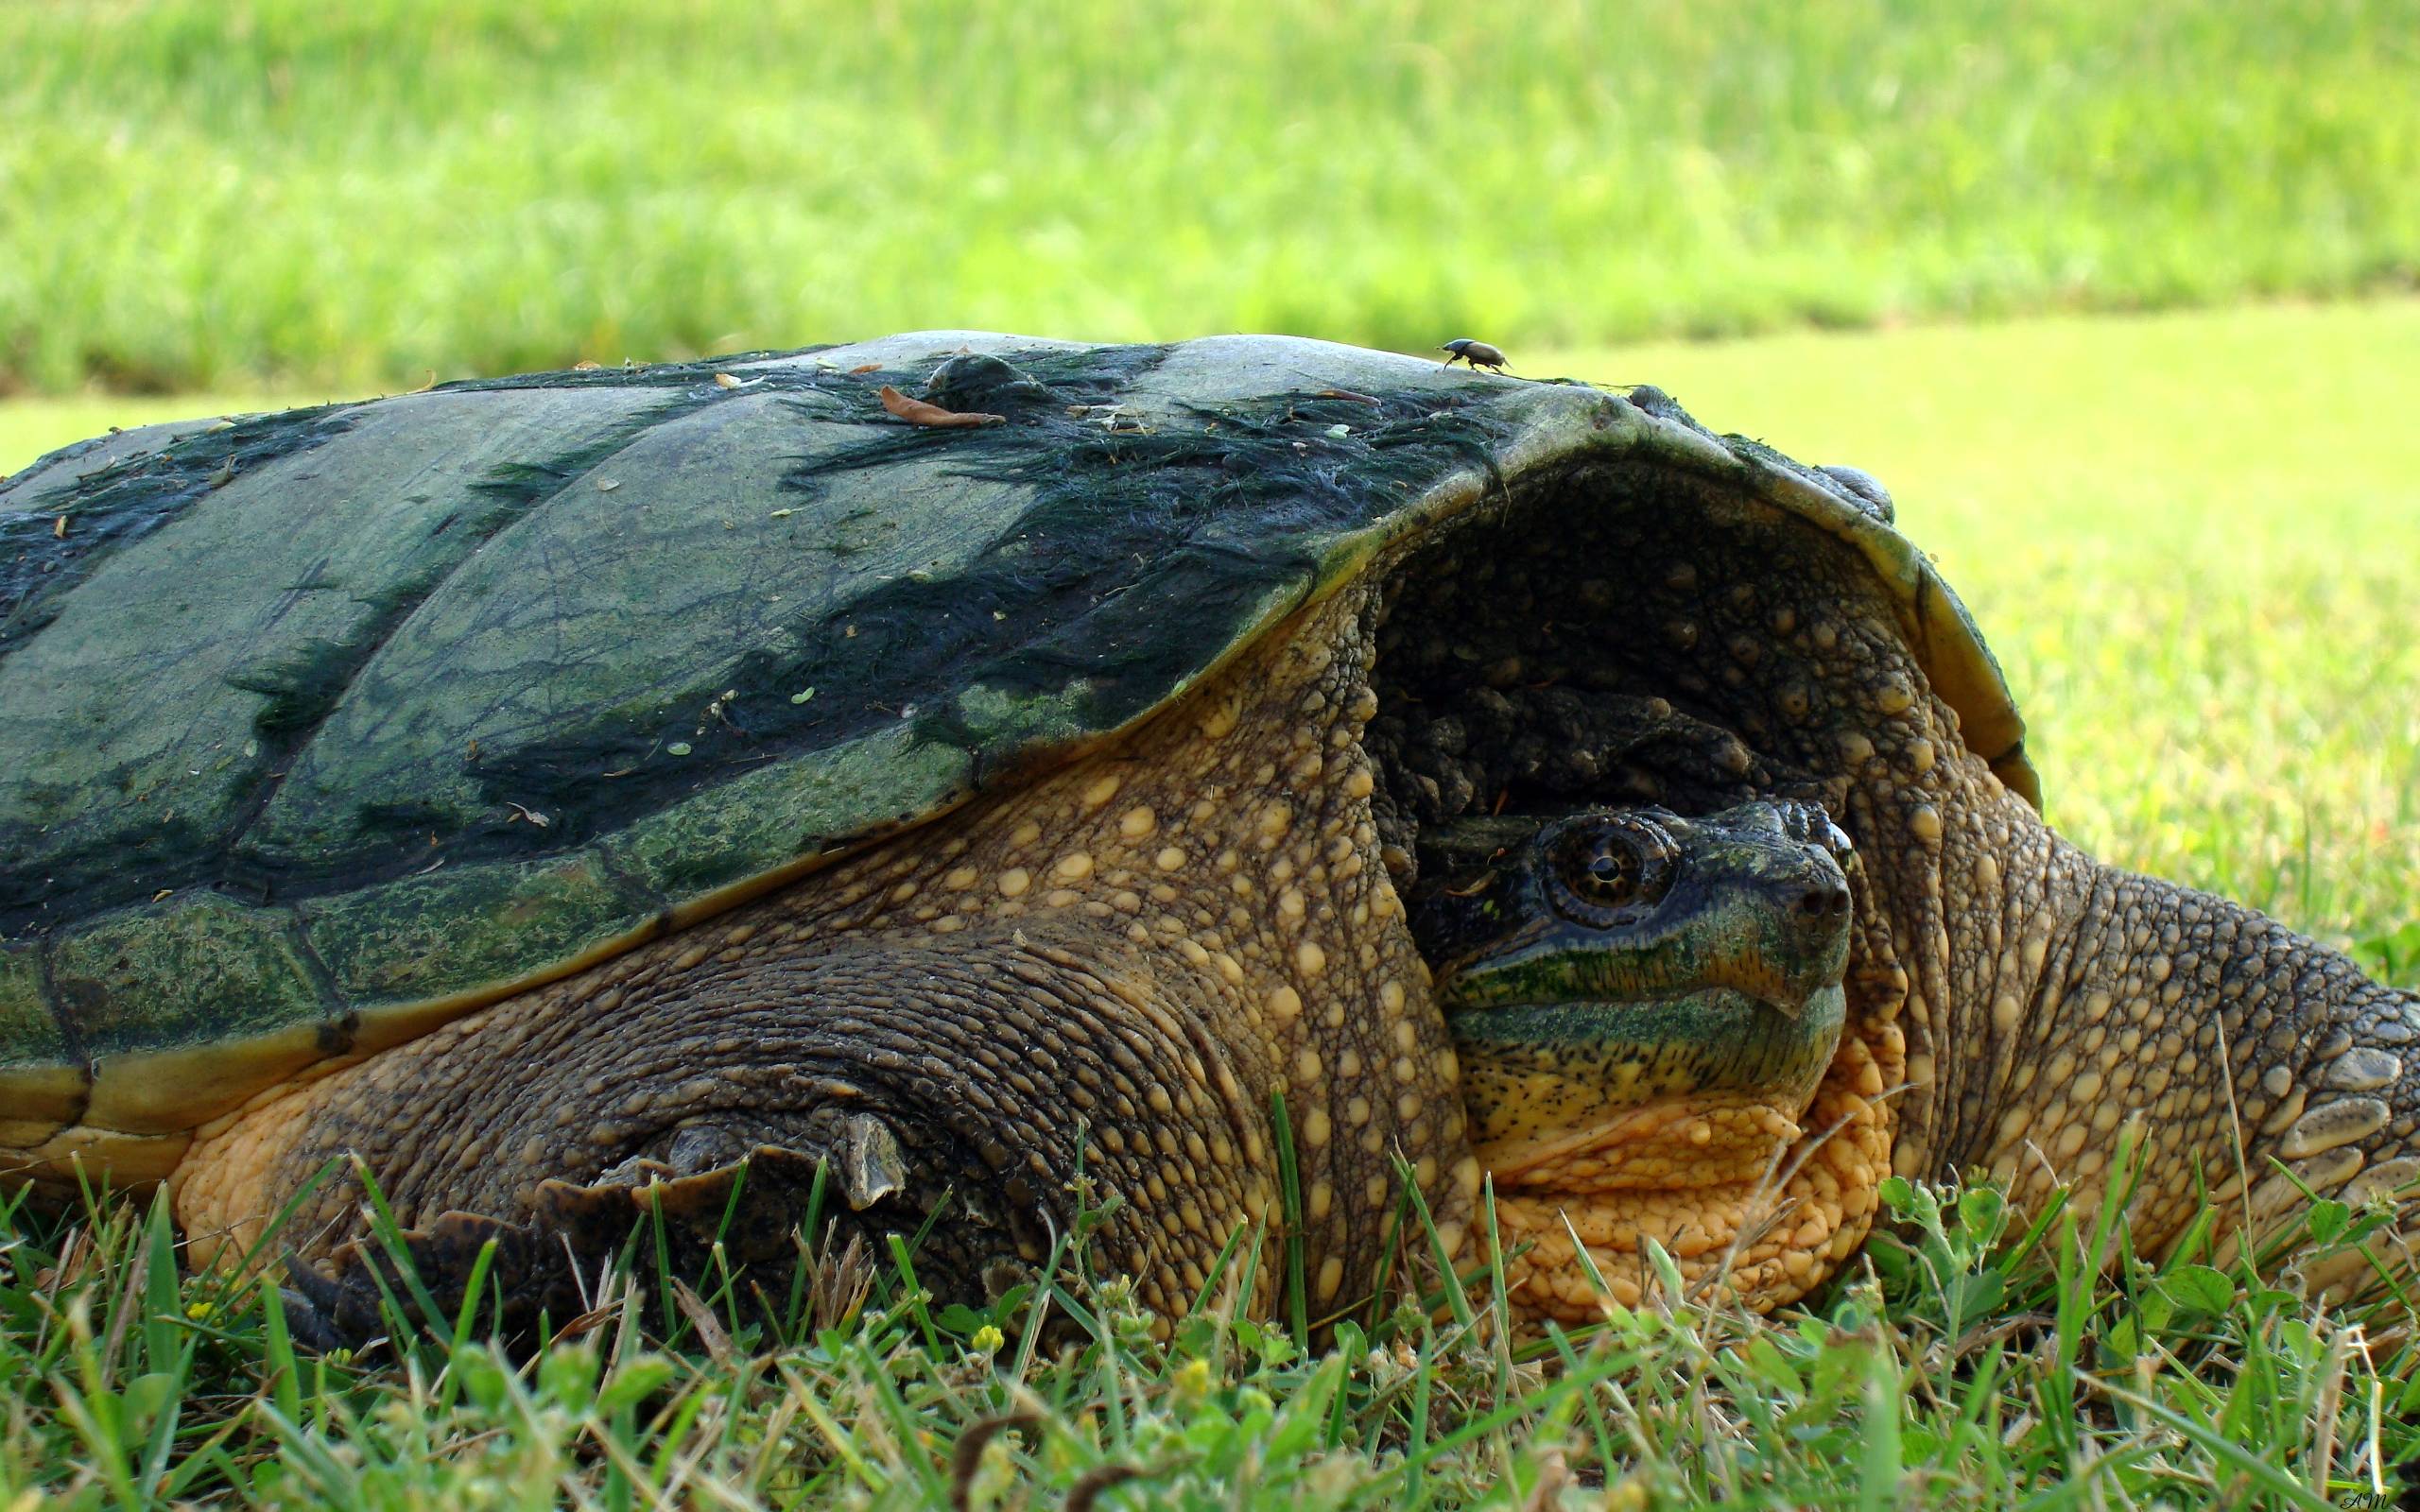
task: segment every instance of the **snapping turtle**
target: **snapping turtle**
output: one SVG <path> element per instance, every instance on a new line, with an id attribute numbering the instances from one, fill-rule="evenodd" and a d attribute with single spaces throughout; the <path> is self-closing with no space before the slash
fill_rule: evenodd
<path id="1" fill-rule="evenodd" d="M 2133 1231 L 2157 1245 L 2211 1192 L 2221 1222 L 2281 1215 L 2303 1186 L 2350 1199 L 2402 1192 L 2420 1170 L 2420 1010 L 2333 954 L 2236 904 L 2100 866 L 2044 827 L 2014 704 L 1972 622 L 1870 479 L 1706 433 L 1662 394 L 1445 373 L 1420 360 L 1280 337 L 1102 348 L 947 332 L 814 352 L 458 384 L 399 399 L 123 434 L 54 454 L 0 492 L 0 1159 L 33 1182 L 168 1180 L 190 1235 L 247 1240 L 289 1202 L 305 1286 L 339 1324 L 363 1296 L 353 1178 L 304 1183 L 347 1151 L 373 1170 L 441 1286 L 492 1236 L 508 1293 L 545 1299 L 649 1207 L 740 1258 L 782 1254 L 822 1160 L 839 1221 L 876 1234 L 929 1227 L 917 1270 L 941 1294 L 995 1293 L 1046 1255 L 1078 1170 L 1117 1206 L 1099 1242 L 1163 1318 L 1186 1307 L 1237 1225 L 1281 1218 L 1276 1093 L 1296 1152 L 1309 1300 L 1325 1313 L 1369 1293 L 1392 1228 L 1398 1159 L 1459 1247 L 1491 1170 L 1519 1306 L 1570 1318 L 1640 1290 L 1642 1235 L 1760 1308 L 1819 1285 L 1869 1230 L 1882 1176 L 1989 1169 L 2026 1194 L 2104 1173 L 2129 1119 L 2150 1148 Z"/>

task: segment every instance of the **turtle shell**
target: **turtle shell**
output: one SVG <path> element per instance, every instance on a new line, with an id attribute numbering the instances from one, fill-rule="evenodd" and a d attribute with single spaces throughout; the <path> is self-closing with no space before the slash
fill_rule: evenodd
<path id="1" fill-rule="evenodd" d="M 1903 632 L 1973 747 L 2021 794 L 2036 794 L 2008 690 L 1964 610 L 1868 489 L 1703 430 L 1662 396 L 1442 371 L 1434 362 L 1288 337 L 1096 347 L 967 333 L 925 333 L 840 348 L 458 384 L 374 402 L 137 430 L 56 452 L 0 487 L 0 1158 L 46 1169 L 89 1151 L 124 1181 L 165 1174 L 194 1127 L 324 1060 L 368 1053 L 717 912 L 1072 755 L 1145 719 L 1311 600 L 1533 474 L 1612 458 L 1727 484 L 1853 543 L 1901 604 Z M 885 408 L 886 385 L 993 423 L 917 425 Z"/>

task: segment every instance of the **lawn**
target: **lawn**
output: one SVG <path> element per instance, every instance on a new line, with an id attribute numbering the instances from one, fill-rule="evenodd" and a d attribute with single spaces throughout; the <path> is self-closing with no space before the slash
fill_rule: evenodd
<path id="1" fill-rule="evenodd" d="M 2420 267 L 2420 16 L 2411 0 L 1757 0 L 1709 8 L 1628 0 L 1530 0 L 1514 13 L 1446 0 L 1159 0 L 1032 7 L 963 0 L 770 0 L 672 6 L 643 0 L 45 0 L 0 9 L 0 389 L 410 387 L 439 376 L 772 346 L 954 324 L 1126 340 L 1267 328 L 1407 348 L 1461 334 L 1540 346 L 2066 308 L 2131 309 L 2409 284 Z"/>
<path id="2" fill-rule="evenodd" d="M 2055 1214 L 2008 1214 L 1990 1194 L 1895 1191 L 1907 1249 L 1883 1242 L 1820 1306 L 1764 1321 L 1704 1307 L 1621 1314 L 1598 1334 L 1513 1352 L 1464 1325 L 1399 1314 L 1310 1353 L 1279 1328 L 1201 1318 L 1165 1350 L 1145 1341 L 1122 1286 L 1074 1284 L 1052 1306 L 1083 1308 L 1093 1346 L 1054 1362 L 1009 1321 L 925 1309 L 894 1266 L 856 1315 L 826 1307 L 773 1335 L 687 1319 L 672 1340 L 649 1340 L 623 1311 L 516 1372 L 463 1329 L 441 1328 L 389 1369 L 293 1355 L 262 1290 L 175 1276 L 170 1233 L 130 1205 L 76 1230 L 22 1223 L 0 1256 L 0 1507 L 138 1505 L 182 1497 L 396 1506 L 586 1505 L 1164 1505 L 2333 1506 L 2372 1486 L 2367 1469 L 2420 1452 L 2416 1347 L 2296 1299 L 2274 1267 L 2221 1275 L 2185 1257 L 2097 1280 L 2074 1258 L 2125 1243 L 2098 1190 Z M 2420 370 L 2420 301 L 2394 301 L 1565 352 L 1513 351 L 1519 370 L 1660 384 L 1715 425 L 1878 473 L 1990 635 L 2031 717 L 2053 821 L 2107 857 L 2245 898 L 2420 985 L 2420 433 L 2401 412 Z M 100 425 L 231 406 L 177 399 L 0 404 L 0 469 Z"/>

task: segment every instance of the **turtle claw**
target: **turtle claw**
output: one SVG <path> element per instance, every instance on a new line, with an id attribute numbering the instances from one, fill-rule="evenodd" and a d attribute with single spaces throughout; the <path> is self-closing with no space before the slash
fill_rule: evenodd
<path id="1" fill-rule="evenodd" d="M 334 1256 L 329 1273 L 324 1273 L 289 1255 L 286 1261 L 287 1283 L 280 1297 L 286 1306 L 289 1336 L 299 1345 L 321 1354 L 339 1348 L 362 1348 L 388 1333 L 378 1280 L 374 1279 L 356 1244 L 348 1244 Z"/>
<path id="2" fill-rule="evenodd" d="M 325 1354 L 357 1341 L 337 1321 L 341 1293 L 337 1283 L 291 1257 L 286 1261 L 288 1284 L 279 1288 L 279 1299 L 291 1343 L 311 1353 Z"/>
<path id="3" fill-rule="evenodd" d="M 698 1175 L 745 1158 L 750 1152 L 749 1147 L 728 1130 L 710 1125 L 692 1125 L 680 1129 L 673 1138 L 667 1154 L 672 1173 L 683 1177 Z"/>
<path id="4" fill-rule="evenodd" d="M 806 1214 L 821 1160 L 782 1146 L 757 1145 L 737 1160 L 691 1175 L 664 1181 L 634 1194 L 643 1211 L 650 1208 L 700 1253 L 718 1244 L 729 1260 L 745 1263 L 794 1260 L 797 1253 L 789 1236 Z"/>
<path id="5" fill-rule="evenodd" d="M 592 1186 L 597 1188 L 635 1188 L 683 1174 L 673 1165 L 652 1157 L 633 1155 L 600 1172 Z M 551 1180 L 548 1185 L 566 1186 L 571 1184 Z"/>
<path id="6" fill-rule="evenodd" d="M 423 1326 L 449 1335 L 477 1280 L 481 1302 L 493 1300 L 487 1319 L 502 1336 L 519 1336 L 545 1311 L 568 1317 L 579 1310 L 576 1269 L 566 1249 L 542 1229 L 461 1211 L 446 1211 L 424 1228 L 398 1231 L 400 1257 L 371 1237 L 346 1243 L 330 1257 L 324 1271 L 289 1254 L 282 1297 L 288 1311 L 288 1332 L 297 1343 L 322 1352 L 337 1347 L 359 1348 L 390 1332 L 389 1304 L 425 1314 Z"/>
<path id="7" fill-rule="evenodd" d="M 291 1254 L 286 1257 L 286 1284 L 279 1289 L 289 1338 L 301 1348 L 321 1355 L 341 1348 L 359 1349 L 387 1334 L 377 1284 L 361 1269 L 356 1247 L 349 1246 L 335 1257 L 333 1274 L 324 1274 Z"/>
<path id="8" fill-rule="evenodd" d="M 279 1288 L 288 1338 L 292 1344 L 305 1351 L 316 1354 L 326 1354 L 344 1346 L 344 1340 L 326 1314 L 313 1298 L 295 1287 L 286 1286 Z"/>

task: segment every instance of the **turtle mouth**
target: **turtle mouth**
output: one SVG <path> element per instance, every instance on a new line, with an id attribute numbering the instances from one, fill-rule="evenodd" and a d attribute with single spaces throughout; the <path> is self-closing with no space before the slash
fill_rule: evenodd
<path id="1" fill-rule="evenodd" d="M 1718 985 L 1682 993 L 1635 1001 L 1506 1004 L 1459 1009 L 1446 998 L 1446 1022 L 1465 1073 L 1466 1097 L 1478 1138 L 1485 1143 L 1512 1130 L 1596 1116 L 1668 1097 L 1733 1094 L 1769 1106 L 1794 1119 L 1804 1109 L 1838 1047 L 1845 1015 L 1845 991 L 1836 985 L 1820 988 L 1786 1007 L 1736 988 Z"/>
<path id="2" fill-rule="evenodd" d="M 1836 984 L 1819 986 L 1801 993 L 1750 991 L 1731 985 L 1712 985 L 1685 992 L 1620 998 L 1552 999 L 1494 999 L 1465 994 L 1463 984 L 1450 973 L 1435 982 L 1434 997 L 1457 1036 L 1506 1039 L 1532 1026 L 1567 1021 L 1574 1026 L 1619 1030 L 1658 1010 L 1674 1010 L 1744 1023 L 1766 1012 L 1797 1022 L 1841 996 L 1842 989 Z"/>
<path id="3" fill-rule="evenodd" d="M 1845 994 L 1838 985 L 1816 989 L 1785 1017 L 1772 1004 L 1735 988 L 1718 986 L 1638 1002 L 1514 1005 L 1447 1012 L 1447 1022 L 1462 1070 L 1464 1101 L 1474 1143 L 1500 1180 L 1519 1185 L 1517 1152 L 1586 1131 L 1627 1128 L 1655 1110 L 1724 1108 L 1754 1114 L 1751 1136 L 1712 1159 L 1644 1160 L 1624 1185 L 1703 1186 L 1753 1177 L 1778 1144 L 1792 1139 L 1836 1052 L 1845 1017 Z"/>

